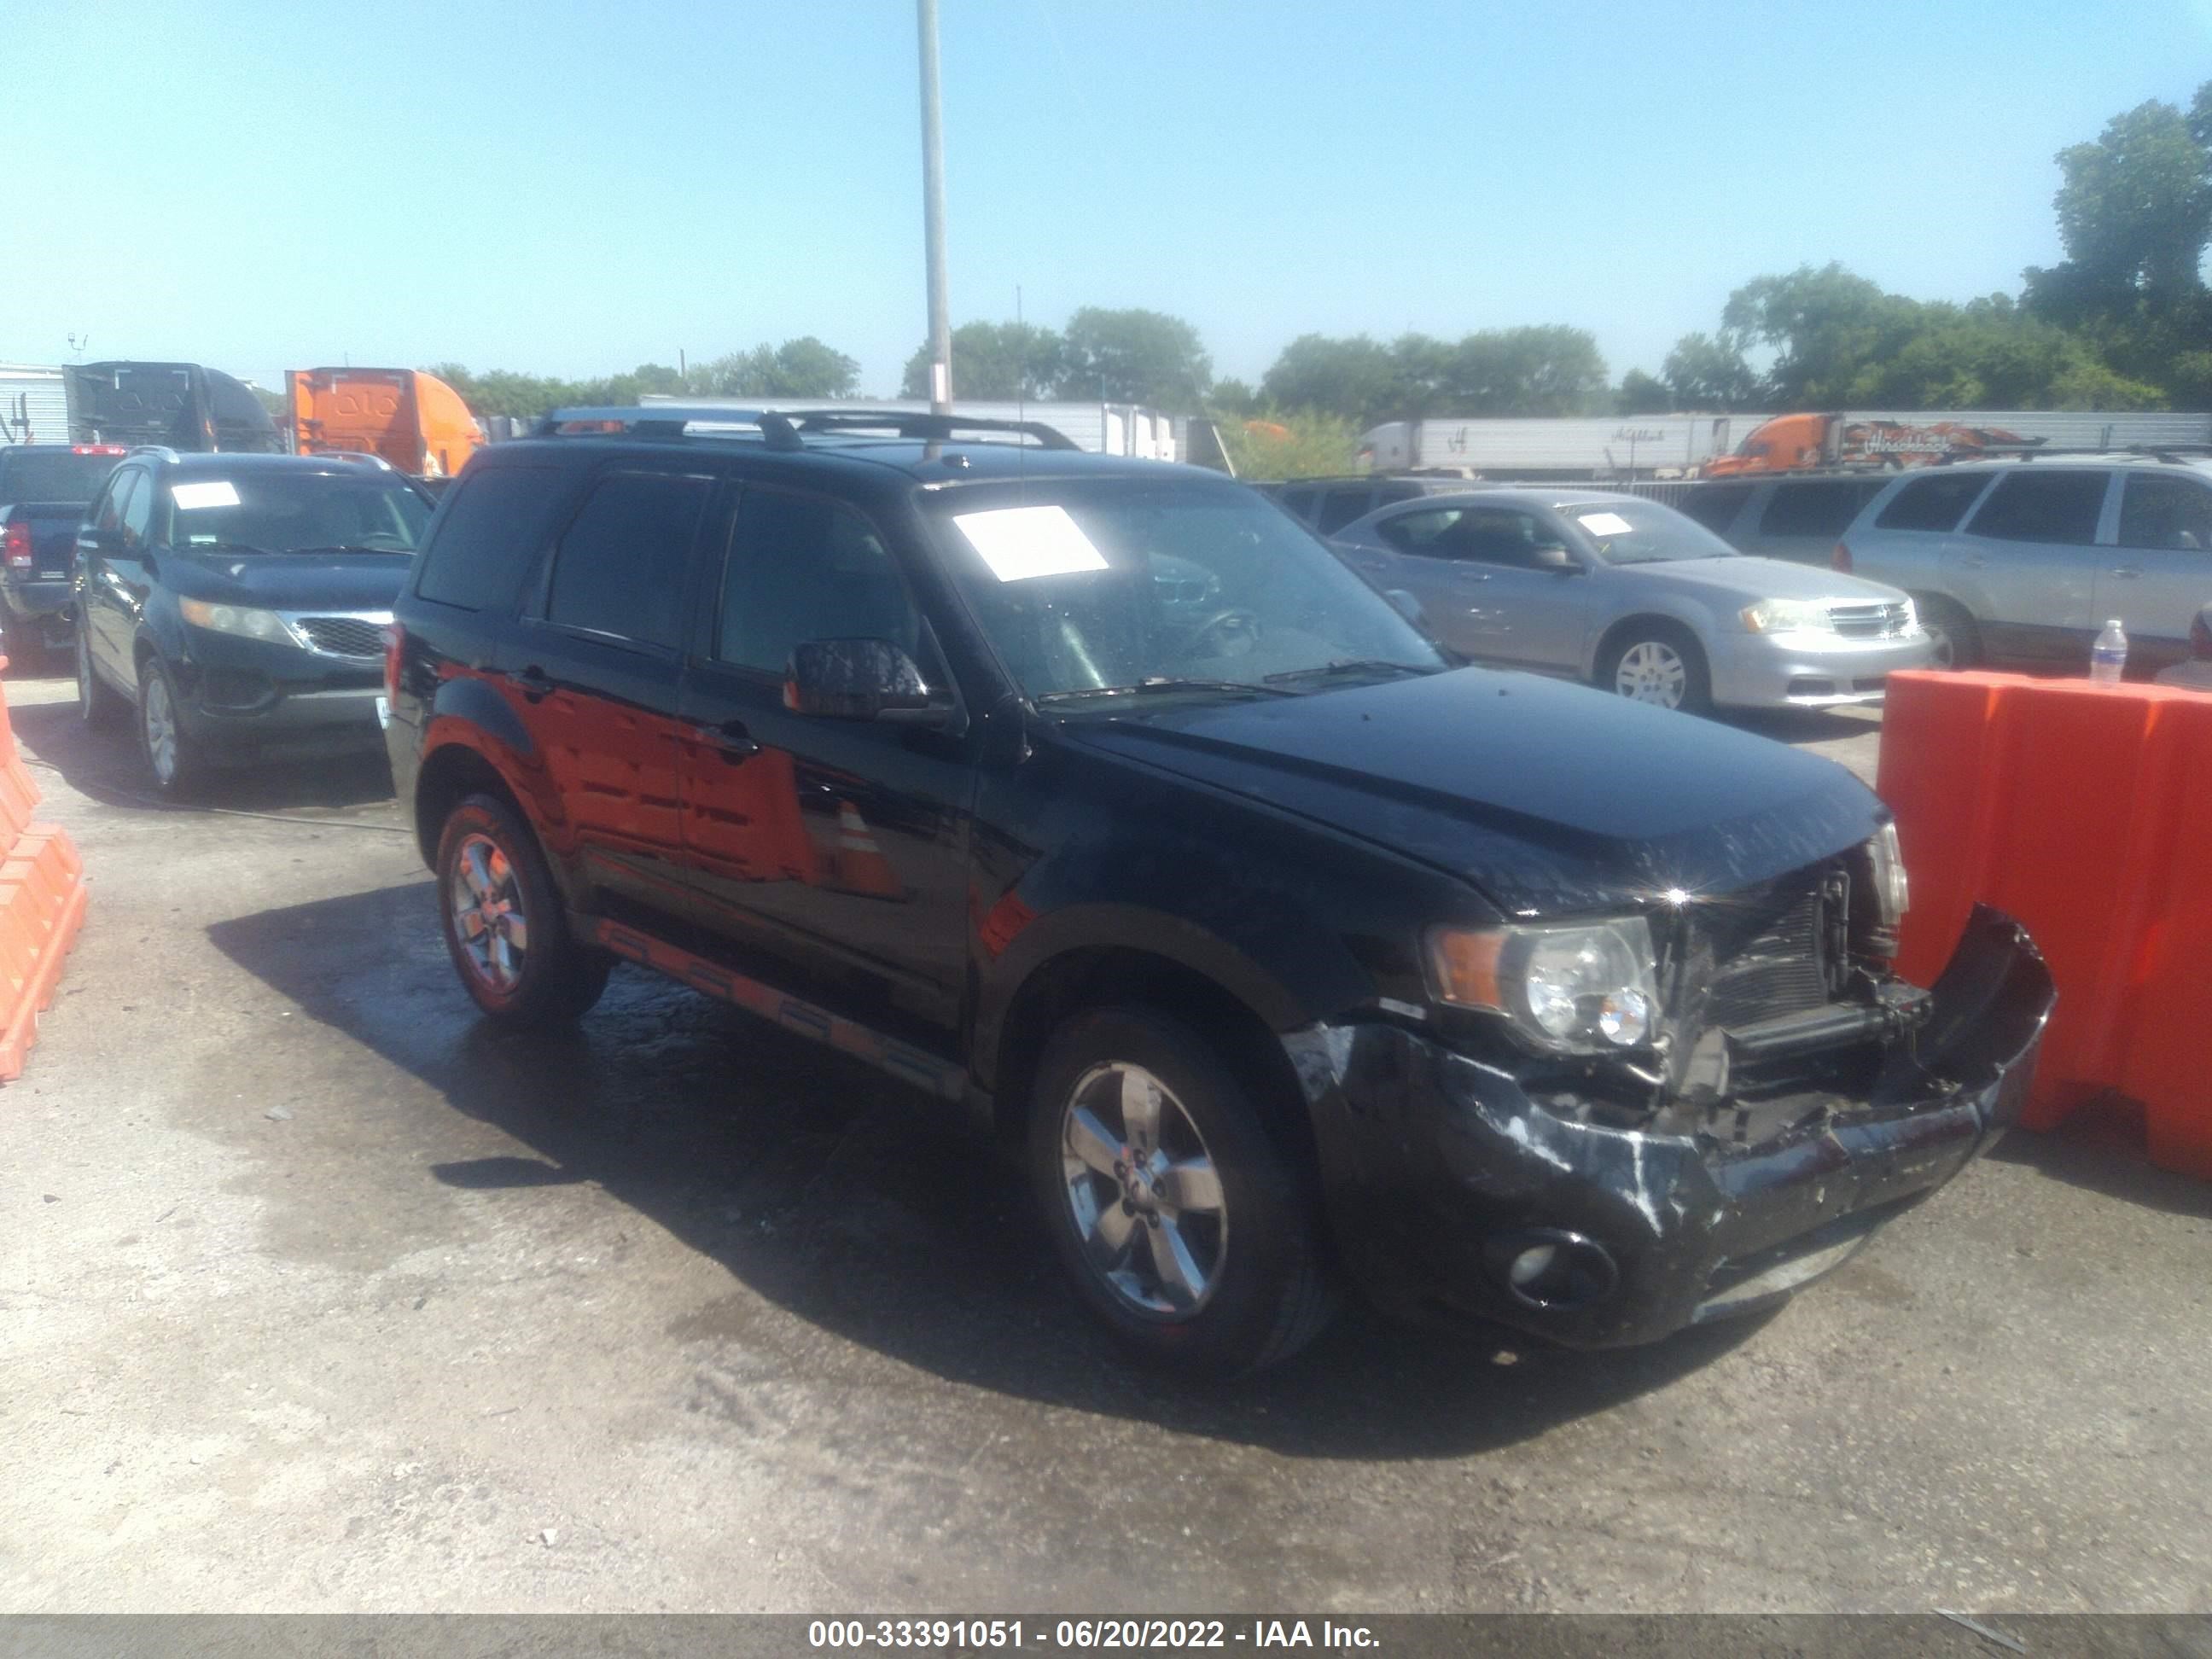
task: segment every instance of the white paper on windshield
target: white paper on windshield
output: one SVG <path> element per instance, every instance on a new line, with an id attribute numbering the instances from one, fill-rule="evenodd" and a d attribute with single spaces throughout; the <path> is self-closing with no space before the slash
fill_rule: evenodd
<path id="1" fill-rule="evenodd" d="M 235 507 L 240 505 L 240 498 L 234 484 L 227 479 L 177 483 L 172 486 L 173 501 L 177 507 L 185 509 Z"/>
<path id="2" fill-rule="evenodd" d="M 1595 536 L 1610 536 L 1633 533 L 1633 527 L 1627 520 L 1611 512 L 1599 512 L 1579 515 L 1576 520 L 1584 531 Z"/>
<path id="3" fill-rule="evenodd" d="M 1001 582 L 1107 569 L 1109 563 L 1064 508 L 1054 504 L 999 509 L 954 515 L 954 522 Z"/>

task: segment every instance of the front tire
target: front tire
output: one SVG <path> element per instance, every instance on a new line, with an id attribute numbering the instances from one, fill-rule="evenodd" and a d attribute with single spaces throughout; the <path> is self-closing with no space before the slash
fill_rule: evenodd
<path id="1" fill-rule="evenodd" d="M 1028 1148 L 1032 1184 L 1056 1251 L 1082 1299 L 1124 1345 L 1148 1361 L 1198 1376 L 1230 1378 L 1282 1361 L 1325 1327 L 1337 1305 L 1314 1195 L 1261 1121 L 1249 1090 L 1218 1051 L 1182 1023 L 1147 1008 L 1116 1007 L 1079 1012 L 1054 1035 L 1041 1060 L 1030 1115 Z"/>
<path id="2" fill-rule="evenodd" d="M 1947 671 L 1971 669 L 1982 660 L 1982 647 L 1978 629 L 1971 615 L 1954 602 L 1935 595 L 1915 595 L 1915 608 L 1924 631 L 1929 635 L 1935 649 L 1929 665 L 1933 669 Z"/>
<path id="3" fill-rule="evenodd" d="M 467 796 L 448 816 L 441 835 L 436 862 L 442 932 L 457 974 L 480 1010 L 495 1019 L 518 1025 L 539 1026 L 571 1023 L 589 1010 L 603 994 L 613 959 L 575 939 L 534 833 L 507 804 L 487 793 Z"/>
<path id="4" fill-rule="evenodd" d="M 1598 664 L 1595 684 L 1630 700 L 1694 714 L 1708 713 L 1712 706 L 1710 677 L 1705 654 L 1688 630 L 1670 623 L 1653 623 L 1629 627 L 1613 641 Z"/>
<path id="5" fill-rule="evenodd" d="M 165 797 L 179 798 L 191 795 L 204 781 L 207 765 L 200 747 L 185 729 L 175 683 L 165 663 L 157 656 L 149 656 L 141 665 L 137 732 L 141 752 L 157 791 Z"/>

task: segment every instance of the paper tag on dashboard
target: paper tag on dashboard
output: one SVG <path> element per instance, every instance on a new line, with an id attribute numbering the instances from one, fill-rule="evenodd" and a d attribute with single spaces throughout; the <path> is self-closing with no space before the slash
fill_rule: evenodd
<path id="1" fill-rule="evenodd" d="M 1108 569 L 1108 562 L 1061 506 L 1045 504 L 955 514 L 954 522 L 1001 582 Z"/>

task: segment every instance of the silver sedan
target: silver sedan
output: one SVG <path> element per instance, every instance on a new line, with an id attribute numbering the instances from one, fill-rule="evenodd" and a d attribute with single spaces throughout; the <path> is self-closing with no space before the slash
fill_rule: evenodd
<path id="1" fill-rule="evenodd" d="M 1638 701 L 1696 711 L 1713 705 L 1822 708 L 1879 702 L 1890 672 L 1927 665 L 1932 648 L 1908 595 L 1883 585 L 1802 564 L 1741 555 L 1686 515 L 1650 500 L 1614 493 L 1522 487 L 1483 489 L 1391 505 L 1345 526 L 1333 539 L 1340 555 L 1383 590 L 1402 592 L 1419 603 L 1423 624 L 1445 645 L 1474 659 L 1578 678 Z"/>

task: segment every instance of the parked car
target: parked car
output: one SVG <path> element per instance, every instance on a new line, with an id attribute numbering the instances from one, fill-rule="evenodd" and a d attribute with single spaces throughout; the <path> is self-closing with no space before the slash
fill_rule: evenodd
<path id="1" fill-rule="evenodd" d="M 1389 506 L 1338 532 L 1334 544 L 1378 588 L 1407 592 L 1420 604 L 1424 623 L 1443 644 L 1476 660 L 1571 677 L 1638 701 L 1693 711 L 1716 705 L 1830 708 L 1880 701 L 1887 673 L 1926 664 L 1930 647 L 1905 594 L 1882 586 L 1785 562 L 1744 556 L 1675 509 L 1638 496 L 1562 488 L 1489 489 Z"/>
<path id="2" fill-rule="evenodd" d="M 1326 537 L 1382 506 L 1435 494 L 1461 491 L 1469 487 L 1465 477 L 1423 477 L 1373 474 L 1344 477 L 1302 479 L 1258 485 L 1297 520 Z"/>
<path id="3" fill-rule="evenodd" d="M 80 708 L 89 723 L 134 714 L 139 743 L 155 785 L 164 793 L 188 791 L 212 766 L 287 753 L 375 750 L 381 741 L 383 630 L 431 506 L 408 480 L 376 459 L 179 453 L 144 447 L 129 453 L 100 490 L 77 538 L 76 663 Z"/>
<path id="4" fill-rule="evenodd" d="M 1753 736 L 1527 675 L 1458 669 L 1312 537 L 1238 483 L 1199 470 L 1013 444 L 1010 428 L 915 415 L 877 437 L 757 416 L 757 438 L 665 409 L 566 411 L 556 425 L 618 419 L 652 431 L 510 442 L 478 453 L 442 502 L 395 610 L 388 748 L 461 985 L 487 1016 L 516 1024 L 572 1020 L 592 1006 L 617 960 L 646 965 L 872 1065 L 1018 1146 L 1058 1258 L 1089 1308 L 1140 1353 L 1194 1370 L 1232 1373 L 1283 1357 L 1320 1328 L 1343 1280 L 1400 1311 L 1486 1315 L 1571 1345 L 1628 1343 L 1773 1301 L 1955 1174 L 2017 1114 L 2053 993 L 2033 944 L 2007 919 L 1980 911 L 1932 996 L 1888 971 L 1906 884 L 1886 810 L 1840 767 Z"/>
<path id="5" fill-rule="evenodd" d="M 0 447 L 0 623 L 4 623 L 4 648 L 11 659 L 24 660 L 40 648 L 67 648 L 73 631 L 74 602 L 69 577 L 77 530 L 86 507 L 125 451 L 120 446 L 75 446 L 56 444 Z"/>
<path id="6" fill-rule="evenodd" d="M 2212 691 L 2212 602 L 2208 602 L 2197 614 L 2191 625 L 2189 635 L 2191 656 L 2163 670 L 2155 676 L 2159 683 Z"/>
<path id="7" fill-rule="evenodd" d="M 2128 674 L 2145 678 L 2188 655 L 2187 623 L 2212 596 L 2212 463 L 2148 454 L 2038 455 L 2033 459 L 1955 465 L 1900 476 L 1869 503 L 1834 550 L 1834 564 L 1910 592 L 1936 644 L 1938 664 L 2086 672 L 2093 643 L 2107 619 L 2120 618 L 2130 641 Z"/>
<path id="8" fill-rule="evenodd" d="M 1857 473 L 1736 478 L 1696 483 L 1674 506 L 1746 554 L 1825 565 L 1830 562 L 1835 544 L 1863 507 L 1887 484 L 1888 476 Z"/>

